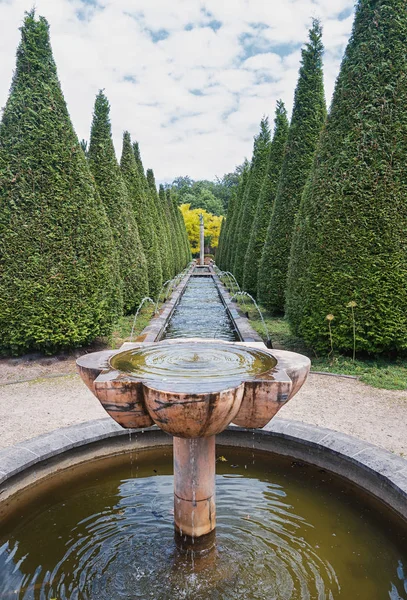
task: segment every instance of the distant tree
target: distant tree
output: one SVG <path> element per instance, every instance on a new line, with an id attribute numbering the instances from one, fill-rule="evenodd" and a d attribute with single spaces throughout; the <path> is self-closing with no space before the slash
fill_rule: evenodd
<path id="1" fill-rule="evenodd" d="M 250 227 L 254 219 L 261 188 L 267 168 L 267 164 L 271 141 L 270 130 L 267 118 L 263 118 L 260 125 L 260 131 L 254 140 L 254 146 L 252 159 L 247 183 L 241 205 L 238 219 L 238 223 L 235 235 L 236 252 L 232 271 L 240 284 L 243 284 L 244 261 L 250 238 Z"/>
<path id="2" fill-rule="evenodd" d="M 182 199 L 184 195 L 190 192 L 194 182 L 189 176 L 181 176 L 174 179 L 170 186 L 171 190 L 172 190 L 173 196 L 176 200 L 178 204 L 182 204 Z"/>
<path id="3" fill-rule="evenodd" d="M 49 38 L 49 25 L 44 17 L 36 18 L 33 10 L 26 14 L 21 31 L 21 41 L 17 51 L 17 62 L 7 103 L 5 107 L 0 128 L 0 345 L 1 351 L 19 354 L 33 349 L 48 352 L 89 343 L 95 336 L 110 333 L 114 321 L 122 311 L 121 292 L 115 270 L 113 240 L 108 218 L 95 187 L 87 162 L 71 123 L 58 78 Z"/>
<path id="4" fill-rule="evenodd" d="M 189 203 L 196 208 L 202 208 L 213 214 L 220 215 L 226 214 L 229 201 L 234 189 L 238 186 L 239 174 L 242 167 L 237 166 L 235 172 L 226 174 L 221 178 L 217 177 L 215 181 L 203 180 L 199 180 L 195 181 L 188 176 L 180 177 L 176 178 L 170 186 L 174 197 L 179 205 Z"/>
<path id="5" fill-rule="evenodd" d="M 224 210 L 222 214 L 226 214 L 229 204 L 230 200 L 238 185 L 242 167 L 243 166 L 239 165 L 234 172 L 224 174 L 221 178 L 217 177 L 215 183 L 215 196 L 220 199 L 223 205 Z"/>
<path id="6" fill-rule="evenodd" d="M 263 253 L 263 263 L 266 268 L 264 275 L 267 279 L 267 294 L 262 296 L 266 306 L 273 314 L 281 314 L 284 310 L 288 265 L 295 218 L 300 204 L 302 193 L 310 171 L 318 139 L 326 117 L 326 108 L 324 94 L 322 60 L 323 53 L 322 30 L 318 21 L 314 20 L 309 35 L 309 41 L 302 51 L 302 58 L 297 87 L 295 93 L 293 113 L 273 211 Z"/>
<path id="7" fill-rule="evenodd" d="M 407 13 L 405 0 L 358 0 L 353 28 L 336 85 L 329 116 L 318 147 L 311 175 L 304 192 L 296 224 L 291 254 L 287 296 L 287 314 L 291 328 L 317 350 L 324 351 L 332 347 L 326 315 L 334 315 L 331 324 L 333 348 L 337 351 L 362 351 L 370 353 L 398 352 L 407 350 L 407 171 L 406 167 L 407 147 Z"/>
<path id="8" fill-rule="evenodd" d="M 202 209 L 193 209 L 187 204 L 183 204 L 180 208 L 184 220 L 190 247 L 192 253 L 198 253 L 200 249 L 200 222 L 199 215 L 202 214 L 204 219 L 205 241 L 205 245 L 209 247 L 211 251 L 215 251 L 218 245 L 221 226 L 223 218 L 209 213 Z"/>
<path id="9" fill-rule="evenodd" d="M 109 102 L 102 90 L 96 97 L 93 118 L 88 155 L 90 168 L 93 174 L 99 194 L 101 198 L 110 222 L 116 247 L 119 255 L 119 269 L 123 284 L 124 309 L 126 313 L 133 312 L 148 292 L 147 264 L 140 239 L 131 201 L 116 158 L 112 139 Z"/>
<path id="10" fill-rule="evenodd" d="M 210 190 L 206 188 L 200 189 L 199 195 L 187 194 L 183 197 L 185 201 L 184 203 L 190 203 L 192 209 L 196 209 L 201 208 L 210 213 L 219 216 L 223 214 L 224 210 L 223 204 L 220 199 L 216 198 Z"/>
<path id="11" fill-rule="evenodd" d="M 123 138 L 123 146 L 120 166 L 125 181 L 127 185 L 135 216 L 143 248 L 147 261 L 149 294 L 155 300 L 160 291 L 162 284 L 162 275 L 160 255 L 156 231 L 153 225 L 152 209 L 151 208 L 152 203 L 146 182 L 140 173 L 133 150 L 129 133 L 125 132 Z"/>

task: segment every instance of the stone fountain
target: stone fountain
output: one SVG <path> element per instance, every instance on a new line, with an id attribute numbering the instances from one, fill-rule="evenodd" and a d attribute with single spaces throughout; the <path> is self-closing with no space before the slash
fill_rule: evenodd
<path id="1" fill-rule="evenodd" d="M 214 340 L 179 339 L 148 344 L 128 344 L 120 350 L 98 352 L 82 356 L 77 362 L 80 375 L 110 416 L 124 428 L 146 428 L 154 424 L 173 437 L 174 463 L 174 518 L 177 537 L 184 543 L 192 542 L 206 548 L 213 544 L 216 523 L 215 486 L 215 437 L 231 424 L 252 429 L 264 427 L 287 401 L 295 395 L 306 380 L 310 366 L 309 358 L 295 353 L 278 350 L 268 350 L 263 344 L 242 342 L 233 343 Z"/>

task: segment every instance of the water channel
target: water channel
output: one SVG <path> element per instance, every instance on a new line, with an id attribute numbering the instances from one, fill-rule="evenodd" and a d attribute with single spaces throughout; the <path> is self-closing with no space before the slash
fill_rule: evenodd
<path id="1" fill-rule="evenodd" d="M 165 332 L 164 338 L 169 339 L 193 337 L 204 338 L 214 338 L 229 341 L 237 341 L 238 337 L 220 297 L 212 277 L 205 276 L 201 277 L 191 277 L 176 309 Z"/>

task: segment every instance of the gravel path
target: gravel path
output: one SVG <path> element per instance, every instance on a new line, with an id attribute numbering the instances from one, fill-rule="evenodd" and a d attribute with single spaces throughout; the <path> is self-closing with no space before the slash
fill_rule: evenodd
<path id="1" fill-rule="evenodd" d="M 311 374 L 303 389 L 279 413 L 280 417 L 297 420 L 343 432 L 375 444 L 396 453 L 407 456 L 407 391 L 392 391 L 375 389 L 356 380 Z M 0 448 L 8 446 L 58 428 L 106 416 L 105 412 L 77 375 L 71 375 L 0 386 Z"/>

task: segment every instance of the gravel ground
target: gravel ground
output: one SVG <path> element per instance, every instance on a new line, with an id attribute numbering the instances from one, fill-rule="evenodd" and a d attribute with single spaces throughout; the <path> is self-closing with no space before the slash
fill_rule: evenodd
<path id="1" fill-rule="evenodd" d="M 279 413 L 279 417 L 297 420 L 343 432 L 375 444 L 400 455 L 407 456 L 407 391 L 392 391 L 376 389 L 352 379 L 311 374 L 303 388 Z M 0 388 L 0 447 L 5 447 L 61 427 L 107 416 L 105 411 L 76 374 L 64 375 L 64 368 L 73 373 L 73 361 L 67 360 L 59 372 L 52 371 L 53 377 L 33 380 L 14 384 L 16 374 L 7 373 L 7 378 L 1 379 Z M 18 373 L 18 378 L 22 379 L 29 374 L 33 375 L 33 367 Z M 49 375 L 46 371 L 40 370 L 41 377 Z"/>

